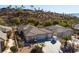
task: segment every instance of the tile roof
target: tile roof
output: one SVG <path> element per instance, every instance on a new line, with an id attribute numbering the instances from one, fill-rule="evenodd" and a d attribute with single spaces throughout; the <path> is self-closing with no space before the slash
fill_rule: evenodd
<path id="1" fill-rule="evenodd" d="M 53 25 L 55 26 L 51 26 L 47 27 L 47 29 L 52 31 L 55 32 L 64 32 L 69 30 L 73 30 L 72 29 L 63 27 L 59 25 Z"/>
<path id="2" fill-rule="evenodd" d="M 22 31 L 23 29 L 24 34 L 27 36 L 32 36 L 36 35 L 41 34 L 51 33 L 52 32 L 43 28 L 38 28 L 29 24 L 30 25 L 23 26 Z"/>

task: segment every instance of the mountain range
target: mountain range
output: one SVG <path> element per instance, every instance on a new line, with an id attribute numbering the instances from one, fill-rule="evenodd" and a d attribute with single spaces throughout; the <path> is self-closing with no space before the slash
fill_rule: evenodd
<path id="1" fill-rule="evenodd" d="M 72 13 L 69 15 L 79 17 L 79 13 Z"/>

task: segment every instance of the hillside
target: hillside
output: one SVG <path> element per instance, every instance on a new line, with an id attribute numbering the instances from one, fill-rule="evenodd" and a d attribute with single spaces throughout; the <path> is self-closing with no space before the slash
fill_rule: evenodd
<path id="1" fill-rule="evenodd" d="M 33 10 L 29 9 L 15 8 L 5 7 L 7 8 L 1 8 L 0 11 L 0 24 L 3 25 L 11 26 L 15 25 L 28 24 L 29 23 L 35 26 L 42 27 L 53 25 L 57 24 L 61 25 L 65 27 L 70 27 L 74 24 L 79 23 L 79 18 L 78 18 L 74 16 L 70 16 L 65 14 L 61 14 L 54 12 L 49 12 L 51 11 L 46 12 L 42 10 Z"/>

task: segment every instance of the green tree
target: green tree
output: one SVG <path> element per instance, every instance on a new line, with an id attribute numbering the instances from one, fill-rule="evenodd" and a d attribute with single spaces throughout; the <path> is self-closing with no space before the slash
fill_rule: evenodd
<path id="1" fill-rule="evenodd" d="M 21 9 L 24 9 L 25 8 L 24 5 L 21 5 Z"/>
<path id="2" fill-rule="evenodd" d="M 10 9 L 12 6 L 13 5 L 10 5 L 6 8 Z"/>
<path id="3" fill-rule="evenodd" d="M 31 4 L 30 6 L 33 11 L 34 7 L 33 4 L 32 6 Z"/>

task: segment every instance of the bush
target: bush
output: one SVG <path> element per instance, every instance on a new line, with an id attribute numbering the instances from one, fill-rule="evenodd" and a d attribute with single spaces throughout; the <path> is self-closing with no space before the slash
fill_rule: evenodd
<path id="1" fill-rule="evenodd" d="M 53 21 L 53 25 L 59 24 L 59 22 L 57 21 Z"/>
<path id="2" fill-rule="evenodd" d="M 39 22 L 39 21 L 34 18 L 29 18 L 28 20 L 27 18 L 27 23 L 29 23 L 35 26 L 38 26 Z"/>
<path id="3" fill-rule="evenodd" d="M 43 53 L 42 48 L 38 46 L 37 46 L 31 50 L 31 53 Z"/>
<path id="4" fill-rule="evenodd" d="M 13 46 L 9 49 L 14 53 L 16 53 L 18 50 L 16 46 Z"/>
<path id="5" fill-rule="evenodd" d="M 20 19 L 17 17 L 16 17 L 12 19 L 11 22 L 12 25 L 19 25 L 20 23 Z"/>
<path id="6" fill-rule="evenodd" d="M 65 40 L 68 41 L 66 40 L 71 40 L 71 36 L 68 36 L 66 35 L 61 38 Z"/>
<path id="7" fill-rule="evenodd" d="M 46 21 L 42 24 L 44 24 L 44 26 L 48 26 L 52 25 L 52 22 L 50 21 Z"/>
<path id="8" fill-rule="evenodd" d="M 5 25 L 5 21 L 4 20 L 0 18 L 0 25 Z"/>

